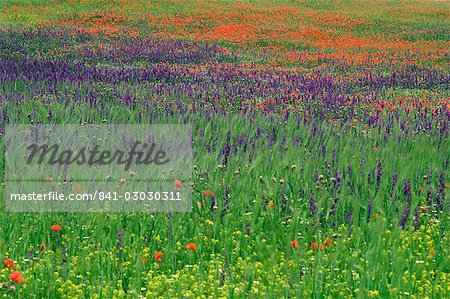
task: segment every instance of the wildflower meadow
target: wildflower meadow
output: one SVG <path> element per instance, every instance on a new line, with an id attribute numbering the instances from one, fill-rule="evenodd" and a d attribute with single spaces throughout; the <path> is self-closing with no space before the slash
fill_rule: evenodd
<path id="1" fill-rule="evenodd" d="M 155 1 L 133 0 L 0 0 L 0 283 L 0 298 L 418 298 L 450 298 L 450 6 L 448 1 L 409 0 L 298 0 L 238 0 L 173 0 Z M 174 188 L 192 187 L 192 209 L 187 212 L 8 212 L 5 207 L 7 182 L 5 172 L 6 127 L 10 124 L 75 124 L 88 127 L 103 124 L 151 125 L 188 124 L 192 126 L 192 174 L 190 179 L 173 178 Z M 88 188 L 65 177 L 47 177 L 45 184 L 54 187 L 64 185 L 81 194 Z M 135 173 L 122 177 L 109 177 L 114 188 L 125 188 Z"/>

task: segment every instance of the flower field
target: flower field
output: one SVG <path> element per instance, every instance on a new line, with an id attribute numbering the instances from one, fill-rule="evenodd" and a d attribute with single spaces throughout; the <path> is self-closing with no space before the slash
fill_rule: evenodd
<path id="1" fill-rule="evenodd" d="M 193 165 L 191 181 L 174 181 L 176 186 L 193 186 L 192 213 L 11 213 L 4 211 L 5 154 L 0 152 L 0 298 L 450 298 L 450 7 L 448 1 L 315 0 L 287 1 L 170 0 L 166 1 L 0 0 L 0 145 L 4 148 L 6 124 L 192 124 L 193 133 Z M 49 184 L 63 183 L 62 178 L 49 178 Z M 130 178 L 115 178 L 120 185 Z"/>

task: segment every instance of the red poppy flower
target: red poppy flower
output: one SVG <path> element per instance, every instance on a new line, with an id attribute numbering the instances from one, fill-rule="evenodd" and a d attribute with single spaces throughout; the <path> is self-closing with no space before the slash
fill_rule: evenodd
<path id="1" fill-rule="evenodd" d="M 163 256 L 161 252 L 156 252 L 158 253 L 155 253 L 154 257 L 155 261 L 160 262 L 162 258 L 162 256 Z"/>
<path id="2" fill-rule="evenodd" d="M 177 187 L 181 187 L 183 184 L 181 180 L 177 179 L 174 181 L 174 185 Z"/>
<path id="3" fill-rule="evenodd" d="M 432 247 L 429 251 L 430 254 L 434 255 L 435 253 L 435 249 L 433 248 Z"/>
<path id="4" fill-rule="evenodd" d="M 14 269 L 15 265 L 14 261 L 13 261 L 10 259 L 5 259 L 4 262 L 4 266 L 9 268 Z"/>
<path id="5" fill-rule="evenodd" d="M 14 271 L 14 272 L 10 274 L 10 278 L 13 282 L 18 283 L 24 283 L 24 279 L 20 272 L 18 271 Z"/>
<path id="6" fill-rule="evenodd" d="M 189 243 L 185 245 L 186 249 L 191 249 L 189 250 L 196 251 L 197 249 L 196 244 L 194 243 Z"/>
<path id="7" fill-rule="evenodd" d="M 299 248 L 300 247 L 300 243 L 299 245 L 298 241 L 294 240 L 295 241 L 291 241 L 291 244 L 293 248 Z"/>
<path id="8" fill-rule="evenodd" d="M 268 204 L 269 207 L 274 208 L 275 204 L 273 200 L 270 200 Z"/>
<path id="9" fill-rule="evenodd" d="M 209 197 L 210 196 L 214 196 L 214 192 L 210 190 L 206 190 L 204 193 L 204 196 Z"/>
<path id="10" fill-rule="evenodd" d="M 325 243 L 326 246 L 328 247 L 332 245 L 332 240 L 330 238 L 326 238 Z"/>
<path id="11" fill-rule="evenodd" d="M 318 246 L 316 242 L 312 242 L 311 245 L 311 249 L 315 250 L 316 249 L 318 248 L 319 250 L 323 250 L 324 247 L 322 243 L 319 243 Z"/>
<path id="12" fill-rule="evenodd" d="M 62 227 L 58 225 L 55 224 L 51 226 L 51 230 L 55 232 L 58 232 L 62 230 Z"/>
<path id="13" fill-rule="evenodd" d="M 46 243 L 42 242 L 39 249 L 39 253 L 42 253 L 45 249 L 45 244 Z"/>

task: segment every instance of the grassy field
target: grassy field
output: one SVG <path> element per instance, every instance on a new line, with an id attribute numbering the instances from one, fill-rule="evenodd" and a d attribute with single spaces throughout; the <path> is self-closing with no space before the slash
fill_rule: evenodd
<path id="1" fill-rule="evenodd" d="M 446 1 L 221 1 L 49 1 L 0 1 L 0 144 L 4 147 L 5 124 L 96 124 L 100 123 L 133 124 L 191 124 L 194 130 L 192 179 L 182 183 L 194 186 L 192 213 L 8 213 L 0 209 L 0 297 L 13 298 L 413 298 L 450 298 L 450 141 L 450 70 L 449 7 Z M 4 152 L 0 154 L 0 200 L 4 205 Z M 56 184 L 64 178 L 53 178 Z"/>

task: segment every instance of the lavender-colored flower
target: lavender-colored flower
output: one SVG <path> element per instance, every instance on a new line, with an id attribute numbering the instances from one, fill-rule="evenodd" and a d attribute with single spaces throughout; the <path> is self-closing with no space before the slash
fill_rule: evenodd
<path id="1" fill-rule="evenodd" d="M 333 216 L 335 213 L 337 203 L 341 200 L 339 198 L 335 198 L 332 205 L 329 213 L 329 217 Z"/>
<path id="2" fill-rule="evenodd" d="M 350 224 L 352 223 L 352 212 L 351 210 L 347 212 L 345 216 L 347 223 Z"/>
<path id="3" fill-rule="evenodd" d="M 398 179 L 398 175 L 395 171 L 392 175 L 391 190 L 390 194 L 392 195 L 397 184 Z"/>
<path id="4" fill-rule="evenodd" d="M 248 223 L 246 223 L 245 228 L 246 235 L 249 235 L 250 233 L 250 224 Z"/>
<path id="5" fill-rule="evenodd" d="M 211 212 L 214 212 L 217 208 L 216 204 L 216 200 L 215 195 L 212 195 L 211 198 Z"/>
<path id="6" fill-rule="evenodd" d="M 436 193 L 437 193 L 436 198 L 436 204 L 438 208 L 438 209 L 442 211 L 444 208 L 444 203 L 446 194 L 445 189 L 445 173 L 443 172 L 442 171 L 439 177 L 439 186 Z"/>
<path id="7" fill-rule="evenodd" d="M 402 218 L 401 216 L 400 224 L 402 228 L 403 229 L 404 229 L 410 213 L 410 209 L 408 204 L 406 204 L 402 213 Z"/>
<path id="8" fill-rule="evenodd" d="M 313 174 L 313 178 L 315 183 L 317 183 L 319 180 L 319 175 L 316 169 Z"/>
<path id="9" fill-rule="evenodd" d="M 404 196 L 405 194 L 405 198 L 408 203 L 411 201 L 411 188 L 410 181 L 408 180 L 406 180 L 404 184 L 403 190 Z"/>
<path id="10" fill-rule="evenodd" d="M 335 193 L 339 191 L 341 184 L 341 178 L 339 176 L 338 170 L 337 172 L 336 170 L 334 178 L 332 180 L 334 184 L 333 185 L 333 193 Z"/>
<path id="11" fill-rule="evenodd" d="M 367 215 L 367 219 L 369 222 L 372 213 L 373 203 L 371 199 L 370 198 L 368 202 Z"/>
<path id="12" fill-rule="evenodd" d="M 317 213 L 317 205 L 316 205 L 314 197 L 311 196 L 310 199 L 310 213 L 311 217 L 315 217 Z"/>
<path id="13" fill-rule="evenodd" d="M 372 175 L 370 171 L 369 171 L 367 175 L 367 180 L 369 185 L 373 184 L 372 183 Z"/>
<path id="14" fill-rule="evenodd" d="M 361 160 L 360 167 L 361 173 L 361 175 L 364 168 L 366 162 L 366 158 L 364 156 Z"/>
<path id="15" fill-rule="evenodd" d="M 406 196 L 410 196 L 411 194 L 411 190 L 410 181 L 408 180 L 406 180 L 404 184 L 404 195 Z"/>
<path id="16" fill-rule="evenodd" d="M 349 164 L 347 168 L 347 171 L 346 172 L 348 176 L 350 176 L 352 168 L 353 167 Z"/>
<path id="17" fill-rule="evenodd" d="M 30 249 L 28 253 L 28 259 L 32 260 L 33 259 L 35 254 L 34 249 Z"/>
<path id="18" fill-rule="evenodd" d="M 225 166 L 229 165 L 228 164 L 228 159 L 231 151 L 231 147 L 230 145 L 226 145 L 226 147 L 225 145 L 222 151 L 223 155 L 223 158 L 224 156 L 222 164 Z"/>
<path id="19" fill-rule="evenodd" d="M 376 177 L 376 181 L 377 187 L 379 187 L 381 183 L 381 179 L 383 171 L 382 167 L 381 162 L 382 161 L 378 160 L 377 167 Z"/>

